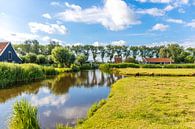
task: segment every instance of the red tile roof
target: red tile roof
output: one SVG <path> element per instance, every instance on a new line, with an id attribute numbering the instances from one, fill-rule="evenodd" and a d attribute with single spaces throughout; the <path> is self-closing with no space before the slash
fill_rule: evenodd
<path id="1" fill-rule="evenodd" d="M 8 44 L 10 42 L 0 42 L 0 54 L 1 54 Z"/>
<path id="2" fill-rule="evenodd" d="M 168 58 L 144 58 L 145 63 L 146 62 L 159 63 L 164 62 L 162 63 L 167 63 L 174 62 L 172 59 Z"/>

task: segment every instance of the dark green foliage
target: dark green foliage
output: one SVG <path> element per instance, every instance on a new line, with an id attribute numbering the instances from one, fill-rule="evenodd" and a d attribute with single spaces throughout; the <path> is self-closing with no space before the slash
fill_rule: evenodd
<path id="1" fill-rule="evenodd" d="M 53 49 L 52 52 L 52 58 L 54 62 L 63 66 L 65 66 L 70 67 L 70 66 L 75 60 L 75 55 L 72 53 L 66 48 L 61 47 L 57 47 Z"/>
<path id="2" fill-rule="evenodd" d="M 83 54 L 79 55 L 78 55 L 76 59 L 76 60 L 81 66 L 87 61 L 87 57 Z"/>
<path id="3" fill-rule="evenodd" d="M 70 67 L 73 72 L 76 72 L 80 70 L 80 67 L 78 65 L 74 64 L 72 64 L 71 67 Z"/>
<path id="4" fill-rule="evenodd" d="M 37 108 L 31 105 L 25 100 L 21 100 L 20 102 L 16 102 L 13 107 L 13 113 L 11 119 L 9 123 L 9 128 L 12 129 L 40 129 L 39 123 L 37 117 Z"/>
<path id="5" fill-rule="evenodd" d="M 37 55 L 33 53 L 30 53 L 26 55 L 26 59 L 27 59 L 25 63 L 36 63 L 37 59 Z"/>
<path id="6" fill-rule="evenodd" d="M 38 63 L 36 64 L 48 64 L 49 61 L 48 60 L 47 56 L 42 55 L 38 55 L 37 58 L 36 62 Z"/>

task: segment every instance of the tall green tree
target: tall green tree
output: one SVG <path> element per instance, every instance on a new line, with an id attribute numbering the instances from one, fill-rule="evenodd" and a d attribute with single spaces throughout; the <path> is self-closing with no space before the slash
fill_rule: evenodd
<path id="1" fill-rule="evenodd" d="M 75 61 L 75 57 L 73 53 L 68 50 L 67 48 L 59 47 L 55 47 L 52 51 L 52 59 L 53 59 L 55 63 L 62 65 L 63 63 L 63 66 L 71 67 L 69 66 Z"/>

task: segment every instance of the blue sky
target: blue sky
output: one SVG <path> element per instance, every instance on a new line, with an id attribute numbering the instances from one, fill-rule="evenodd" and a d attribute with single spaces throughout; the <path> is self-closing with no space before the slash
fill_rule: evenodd
<path id="1" fill-rule="evenodd" d="M 164 44 L 172 42 L 176 42 L 186 46 L 195 46 L 195 0 L 55 0 L 57 1 L 49 0 L 14 0 L 10 1 L 0 0 L 0 40 L 7 40 L 16 43 L 20 43 L 27 39 L 37 39 L 42 43 L 48 43 L 49 40 L 53 40 L 61 42 L 63 44 L 112 44 L 141 45 Z"/>

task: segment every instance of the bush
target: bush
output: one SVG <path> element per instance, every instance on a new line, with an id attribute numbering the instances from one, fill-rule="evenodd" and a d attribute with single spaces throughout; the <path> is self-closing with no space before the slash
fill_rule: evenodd
<path id="1" fill-rule="evenodd" d="M 37 59 L 37 55 L 33 53 L 30 53 L 26 55 L 27 62 L 24 63 L 36 63 Z"/>
<path id="2" fill-rule="evenodd" d="M 74 72 L 76 72 L 80 70 L 80 67 L 75 64 L 72 64 L 71 66 L 71 70 Z"/>
<path id="3" fill-rule="evenodd" d="M 129 63 L 124 63 L 114 64 L 111 63 L 107 64 L 100 64 L 99 68 L 104 71 L 110 71 L 110 69 L 115 68 L 127 68 L 128 67 L 133 68 L 137 68 L 141 67 L 137 64 Z"/>
<path id="4" fill-rule="evenodd" d="M 31 105 L 26 101 L 24 100 L 19 101 L 21 102 L 16 102 L 13 107 L 13 113 L 11 119 L 9 123 L 9 128 L 12 129 L 40 129 L 40 128 L 37 117 L 37 108 Z"/>
<path id="5" fill-rule="evenodd" d="M 37 57 L 37 61 L 35 61 L 39 64 L 48 64 L 49 61 L 48 60 L 46 56 L 42 55 L 38 55 Z"/>
<path id="6" fill-rule="evenodd" d="M 84 63 L 81 67 L 80 65 L 80 70 L 84 70 L 97 69 L 99 68 L 99 65 L 98 64 L 94 64 L 93 62 L 93 64 L 87 63 L 85 65 Z"/>

